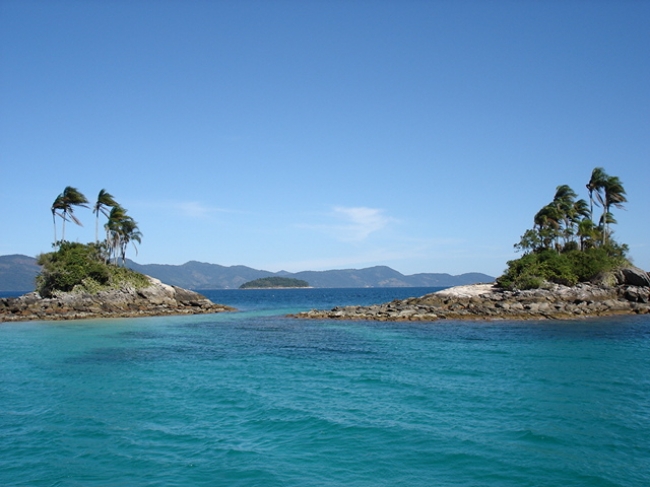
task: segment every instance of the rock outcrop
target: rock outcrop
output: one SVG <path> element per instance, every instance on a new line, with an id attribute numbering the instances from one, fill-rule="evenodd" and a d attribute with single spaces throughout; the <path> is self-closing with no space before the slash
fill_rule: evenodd
<path id="1" fill-rule="evenodd" d="M 167 285 L 154 278 L 149 278 L 152 284 L 145 288 L 135 289 L 131 287 L 125 287 L 119 290 L 102 291 L 96 294 L 78 293 L 63 293 L 53 298 L 43 298 L 35 292 L 16 298 L 0 298 L 0 322 L 43 320 L 60 320 L 102 318 L 137 317 L 167 315 L 216 313 L 235 310 L 230 307 L 214 303 L 199 293 L 174 286 Z"/>
<path id="2" fill-rule="evenodd" d="M 650 285 L 637 285 L 646 282 L 643 277 L 650 278 L 644 271 L 626 272 L 622 270 L 616 273 L 617 285 L 607 286 L 600 284 L 582 283 L 572 287 L 554 285 L 544 289 L 517 291 L 507 291 L 490 284 L 479 284 L 454 287 L 420 297 L 416 297 L 373 306 L 355 306 L 337 307 L 330 310 L 314 310 L 293 315 L 298 318 L 320 319 L 398 321 L 435 321 L 441 319 L 476 320 L 503 320 L 571 319 L 622 314 L 650 314 Z"/>

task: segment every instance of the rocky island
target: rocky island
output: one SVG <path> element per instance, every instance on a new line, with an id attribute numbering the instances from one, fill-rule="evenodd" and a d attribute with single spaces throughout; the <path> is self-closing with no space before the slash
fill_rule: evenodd
<path id="1" fill-rule="evenodd" d="M 357 306 L 337 307 L 328 311 L 313 310 L 293 316 L 300 318 L 356 320 L 433 321 L 440 319 L 510 319 L 514 320 L 543 319 L 568 319 L 621 314 L 650 314 L 650 274 L 633 266 L 627 258 L 628 246 L 614 241 L 612 225 L 616 223 L 612 213 L 612 208 L 622 208 L 627 199 L 623 185 L 618 177 L 608 175 L 602 167 L 593 170 L 587 186 L 589 202 L 577 198 L 577 194 L 567 185 L 558 186 L 552 201 L 540 209 L 533 217 L 534 227 L 526 231 L 514 248 L 524 253 L 522 257 L 508 262 L 506 271 L 493 283 L 454 287 L 420 297 L 415 297 L 372 306 Z M 598 219 L 594 207 L 600 207 L 603 211 Z"/>
<path id="2" fill-rule="evenodd" d="M 50 297 L 43 297 L 34 292 L 15 298 L 0 298 L 0 322 L 47 320 L 61 320 L 105 318 L 139 317 L 169 315 L 216 313 L 235 310 L 231 307 L 213 303 L 201 294 L 174 286 L 167 285 L 154 278 L 147 277 L 151 284 L 138 288 L 126 285 L 118 289 L 103 290 L 96 293 L 80 292 L 57 293 Z"/>
<path id="3" fill-rule="evenodd" d="M 213 303 L 201 294 L 178 287 L 164 284 L 159 280 L 126 268 L 126 252 L 129 244 L 141 243 L 142 235 L 135 220 L 130 216 L 125 208 L 118 204 L 110 193 L 103 189 L 99 193 L 92 212 L 96 214 L 95 241 L 87 244 L 67 241 L 65 237 L 65 222 L 81 223 L 74 213 L 76 207 L 89 208 L 87 198 L 75 188 L 68 186 L 56 198 L 50 210 L 54 221 L 54 251 L 37 256 L 37 263 L 41 268 L 35 282 L 36 291 L 16 298 L 0 298 L 0 322 L 19 321 L 136 317 L 186 314 L 213 313 L 235 310 L 230 307 Z M 99 215 L 104 215 L 107 219 L 104 229 L 106 239 L 99 240 Z M 57 239 L 56 216 L 61 218 L 61 240 Z"/>
<path id="4" fill-rule="evenodd" d="M 435 321 L 443 319 L 462 320 L 526 320 L 571 319 L 617 315 L 650 314 L 650 274 L 636 269 L 623 269 L 616 273 L 617 281 L 612 285 L 601 283 L 581 283 L 571 287 L 553 283 L 545 288 L 522 290 L 505 290 L 494 283 L 459 286 L 418 297 L 414 297 L 371 306 L 356 306 L 336 307 L 330 310 L 313 310 L 292 315 L 297 318 L 318 319 L 392 321 Z"/>

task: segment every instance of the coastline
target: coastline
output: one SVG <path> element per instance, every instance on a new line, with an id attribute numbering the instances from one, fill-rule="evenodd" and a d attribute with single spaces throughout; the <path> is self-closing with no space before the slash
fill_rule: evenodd
<path id="1" fill-rule="evenodd" d="M 419 297 L 414 297 L 377 305 L 336 307 L 330 310 L 315 310 L 289 315 L 301 319 L 316 319 L 384 321 L 407 321 L 470 320 L 474 321 L 515 320 L 583 319 L 602 316 L 650 314 L 650 286 L 640 286 L 625 282 L 612 286 L 584 283 L 571 287 L 554 285 L 547 288 L 521 291 L 506 291 L 491 283 L 457 286 Z"/>
<path id="2" fill-rule="evenodd" d="M 51 298 L 43 298 L 38 293 L 33 292 L 14 298 L 0 298 L 0 322 L 41 321 L 52 321 L 106 318 L 124 318 L 192 314 L 205 314 L 235 311 L 232 307 L 214 303 L 199 293 L 178 287 L 165 284 L 157 279 L 147 276 L 151 283 L 148 287 L 137 289 L 126 287 L 118 290 L 102 291 L 96 294 L 80 293 L 63 293 Z"/>

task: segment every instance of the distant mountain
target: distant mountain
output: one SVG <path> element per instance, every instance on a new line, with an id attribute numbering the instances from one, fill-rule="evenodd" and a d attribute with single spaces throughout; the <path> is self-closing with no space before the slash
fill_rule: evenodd
<path id="1" fill-rule="evenodd" d="M 233 266 L 229 267 L 213 264 L 190 261 L 182 265 L 163 265 L 155 264 L 141 265 L 127 259 L 127 265 L 132 269 L 160 280 L 167 284 L 174 285 L 188 289 L 236 289 L 246 282 L 265 277 L 272 277 L 277 274 L 265 271 L 257 270 L 244 266 Z"/>
<path id="2" fill-rule="evenodd" d="M 141 265 L 128 260 L 128 266 L 135 270 L 159 279 L 166 283 L 190 289 L 235 289 L 252 280 L 268 277 L 287 277 L 307 281 L 311 287 L 326 288 L 384 287 L 446 287 L 483 282 L 492 282 L 496 278 L 482 273 L 470 273 L 454 276 L 447 274 L 426 273 L 406 276 L 386 266 L 379 266 L 357 270 L 357 269 L 319 271 L 305 271 L 294 273 L 282 271 L 276 273 L 239 266 L 226 267 L 219 265 L 191 261 L 182 265 Z"/>
<path id="3" fill-rule="evenodd" d="M 35 288 L 35 279 L 40 271 L 40 267 L 36 262 L 37 259 L 23 255 L 8 255 L 6 256 L 0 256 L 0 291 L 33 291 Z"/>
<path id="4" fill-rule="evenodd" d="M 448 274 L 426 273 L 406 276 L 386 266 L 379 266 L 362 269 L 354 269 L 319 271 L 306 271 L 295 273 L 283 271 L 275 273 L 239 265 L 229 267 L 213 264 L 191 261 L 181 265 L 139 264 L 127 259 L 127 265 L 134 270 L 161 280 L 165 283 L 189 289 L 236 289 L 246 282 L 267 277 L 286 277 L 307 281 L 311 287 L 328 288 L 376 287 L 446 287 L 483 282 L 492 282 L 496 278 L 482 273 L 470 273 L 454 276 Z M 0 256 L 0 291 L 32 291 L 35 287 L 34 280 L 40 269 L 34 258 L 22 255 Z"/>

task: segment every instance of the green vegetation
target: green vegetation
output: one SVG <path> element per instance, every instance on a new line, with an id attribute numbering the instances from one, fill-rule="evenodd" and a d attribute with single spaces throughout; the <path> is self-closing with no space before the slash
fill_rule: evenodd
<path id="1" fill-rule="evenodd" d="M 39 255 L 37 259 L 38 264 L 43 267 L 41 273 L 36 277 L 37 290 L 41 296 L 50 297 L 60 292 L 87 292 L 93 294 L 103 290 L 116 289 L 127 286 L 137 289 L 150 285 L 149 280 L 143 275 L 126 268 L 107 263 L 103 255 L 102 246 L 93 243 L 85 244 L 66 242 L 62 242 L 56 251 Z"/>
<path id="2" fill-rule="evenodd" d="M 117 203 L 112 195 L 102 188 L 93 209 L 93 213 L 96 214 L 95 244 L 99 246 L 98 230 L 100 213 L 107 217 L 107 222 L 104 226 L 106 236 L 103 245 L 100 249 L 107 262 L 112 261 L 116 265 L 121 261 L 124 266 L 126 258 L 126 252 L 130 242 L 138 253 L 134 242 L 141 243 L 142 234 L 135 220 L 127 214 L 127 210 Z M 54 248 L 59 247 L 66 242 L 65 237 L 65 221 L 71 221 L 81 226 L 81 221 L 74 215 L 74 206 L 88 208 L 88 200 L 82 193 L 75 188 L 68 186 L 55 200 L 51 208 L 54 224 Z M 56 221 L 58 215 L 62 221 L 62 237 L 60 241 L 57 240 Z"/>
<path id="3" fill-rule="evenodd" d="M 72 243 L 65 240 L 65 223 L 69 221 L 81 226 L 81 222 L 74 213 L 75 207 L 89 208 L 87 198 L 75 188 L 68 186 L 55 200 L 51 208 L 54 224 L 54 245 L 55 251 L 39 255 L 36 262 L 43 267 L 37 278 L 37 290 L 43 297 L 49 297 L 59 292 L 86 292 L 95 293 L 104 290 L 121 288 L 125 286 L 139 288 L 150 285 L 149 280 L 141 274 L 125 268 L 126 252 L 130 242 L 136 250 L 135 242 L 141 243 L 142 235 L 135 220 L 127 214 L 127 210 L 118 204 L 110 193 L 102 188 L 92 211 L 96 214 L 95 235 L 95 242 L 87 244 Z M 108 219 L 104 227 L 107 236 L 101 243 L 99 239 L 99 218 L 100 212 Z M 61 217 L 61 240 L 57 240 L 56 216 Z M 118 266 L 121 259 L 122 267 Z"/>
<path id="4" fill-rule="evenodd" d="M 589 192 L 590 204 L 582 199 L 576 200 L 577 194 L 567 185 L 558 186 L 554 198 L 534 216 L 534 227 L 523 234 L 519 243 L 515 244 L 515 248 L 524 254 L 521 258 L 509 261 L 507 271 L 497 279 L 497 284 L 506 289 L 526 289 L 539 288 L 546 282 L 570 285 L 588 281 L 607 271 L 629 263 L 625 257 L 628 249 L 627 245 L 617 243 L 612 236 L 611 225 L 616 223 L 611 208 L 621 209 L 627 201 L 625 189 L 618 177 L 607 175 L 603 168 L 595 168 L 586 186 Z M 597 224 L 594 223 L 594 206 L 602 207 L 602 211 Z"/>
<path id="5" fill-rule="evenodd" d="M 268 277 L 254 280 L 241 285 L 239 289 L 262 288 L 300 288 L 309 287 L 309 285 L 306 281 L 292 278 L 276 277 Z"/>

